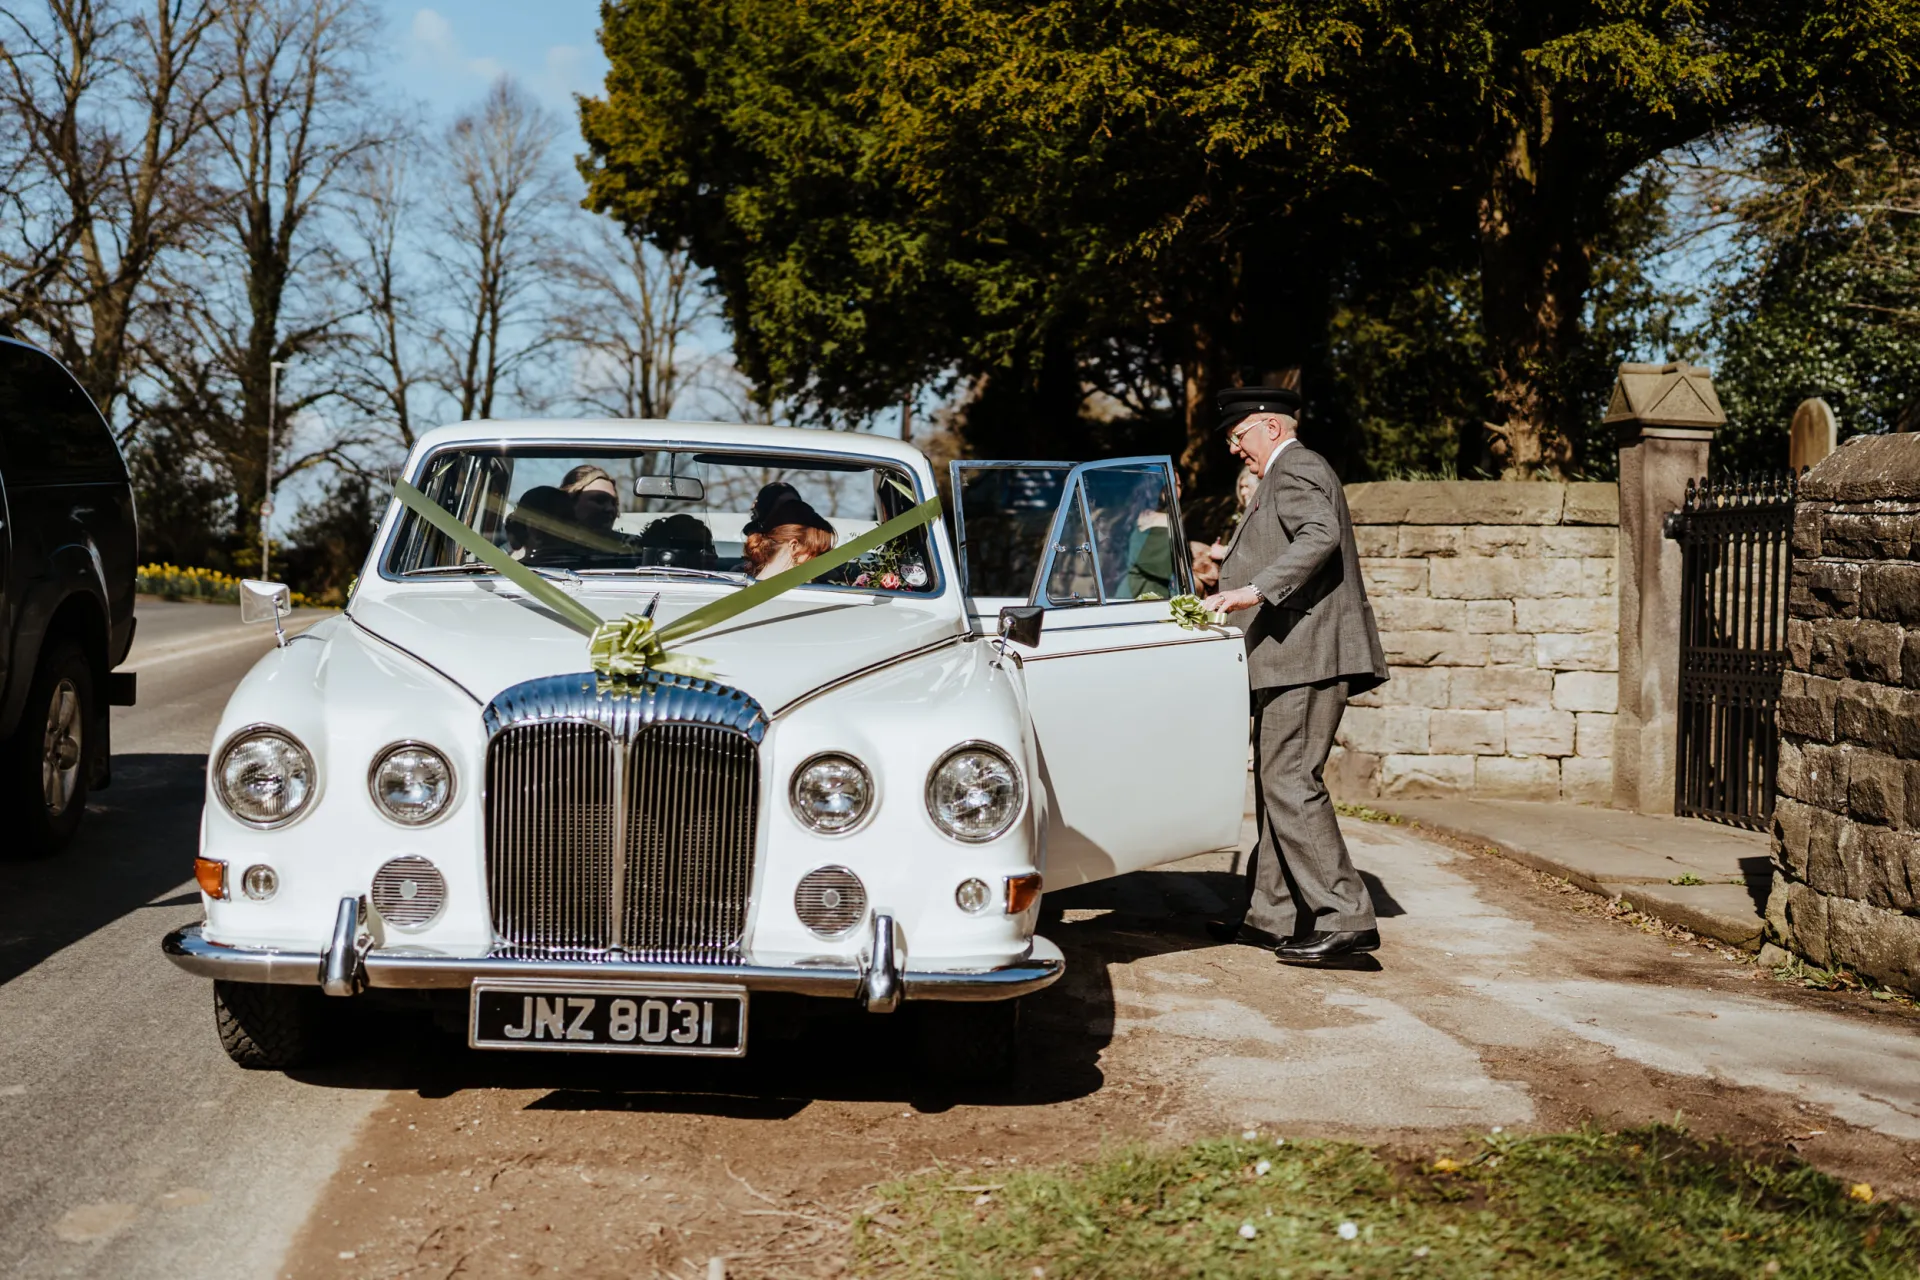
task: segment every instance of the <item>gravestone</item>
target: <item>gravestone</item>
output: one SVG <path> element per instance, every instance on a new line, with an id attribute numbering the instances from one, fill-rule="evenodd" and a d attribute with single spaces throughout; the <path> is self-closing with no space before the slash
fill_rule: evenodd
<path id="1" fill-rule="evenodd" d="M 1814 397 L 1803 401 L 1794 412 L 1790 425 L 1790 468 L 1796 474 L 1820 462 L 1836 450 L 1838 425 L 1834 412 L 1824 399 Z"/>

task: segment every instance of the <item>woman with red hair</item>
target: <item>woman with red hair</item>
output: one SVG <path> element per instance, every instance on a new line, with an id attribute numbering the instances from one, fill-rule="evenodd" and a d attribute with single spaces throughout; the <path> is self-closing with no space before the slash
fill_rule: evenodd
<path id="1" fill-rule="evenodd" d="M 818 512 L 802 499 L 795 496 L 779 498 L 763 515 L 756 515 L 753 529 L 746 535 L 744 549 L 745 569 L 757 579 L 765 579 L 817 557 L 833 547 L 835 530 Z"/>

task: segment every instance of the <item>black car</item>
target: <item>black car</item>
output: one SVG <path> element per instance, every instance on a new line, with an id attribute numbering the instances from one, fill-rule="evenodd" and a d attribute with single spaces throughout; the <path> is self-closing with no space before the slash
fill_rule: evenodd
<path id="1" fill-rule="evenodd" d="M 109 705 L 133 705 L 134 674 L 115 671 L 132 644 L 137 544 L 136 519 L 128 469 L 106 422 L 83 389 L 57 360 L 29 344 L 0 336 L 0 851 L 27 856 L 55 852 L 71 840 L 81 820 L 89 792 L 110 782 Z"/>

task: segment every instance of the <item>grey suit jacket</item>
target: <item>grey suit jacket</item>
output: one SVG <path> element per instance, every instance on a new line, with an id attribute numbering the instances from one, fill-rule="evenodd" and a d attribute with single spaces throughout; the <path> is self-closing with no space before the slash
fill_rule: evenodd
<path id="1" fill-rule="evenodd" d="M 1346 677 L 1354 694 L 1384 683 L 1389 673 L 1361 576 L 1349 512 L 1341 484 L 1326 459 L 1297 443 L 1287 446 L 1269 468 L 1234 533 L 1221 571 L 1221 591 L 1253 585 L 1264 599 L 1261 605 L 1228 616 L 1244 629 L 1252 688 L 1295 686 Z"/>

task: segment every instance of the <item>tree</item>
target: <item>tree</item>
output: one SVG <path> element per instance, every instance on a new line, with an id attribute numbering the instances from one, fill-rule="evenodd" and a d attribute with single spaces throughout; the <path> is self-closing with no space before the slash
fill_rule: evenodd
<path id="1" fill-rule="evenodd" d="M 689 387 L 699 381 L 710 361 L 688 346 L 694 331 L 713 317 L 710 297 L 682 245 L 660 251 L 639 236 L 619 233 L 600 220 L 574 264 L 572 299 L 560 331 L 580 356 L 579 397 L 590 410 L 612 416 L 647 419 L 667 419 Z"/>
<path id="2" fill-rule="evenodd" d="M 155 303 L 155 276 L 165 256 L 197 243 L 216 195 L 205 182 L 206 131 L 222 109 L 216 97 L 227 82 L 215 39 L 221 6 L 213 0 L 154 0 L 145 6 L 74 0 L 48 0 L 42 5 L 0 5 L 0 118 L 10 123 L 0 134 L 0 325 L 43 337 L 111 421 L 131 376 L 140 310 Z"/>
<path id="3" fill-rule="evenodd" d="M 457 399 L 460 419 L 491 418 L 500 389 L 523 364 L 552 341 L 551 318 L 541 307 L 546 285 L 559 267 L 553 221 L 565 204 L 552 153 L 558 134 L 558 123 L 509 77 L 497 79 L 477 109 L 458 118 L 445 137 L 449 192 L 444 209 L 439 256 L 457 292 L 457 326 L 449 326 L 441 343 L 445 358 L 445 389 Z M 538 329 L 534 336 L 517 338 L 513 331 L 524 324 Z"/>
<path id="4" fill-rule="evenodd" d="M 1491 3 L 1169 0 L 1159 3 L 985 0 L 776 4 L 769 0 L 632 0 L 609 7 L 602 35 L 612 66 L 605 98 L 582 104 L 591 203 L 659 241 L 684 239 L 717 280 L 745 367 L 768 392 L 796 396 L 819 412 L 870 413 L 911 386 L 948 376 L 976 389 L 968 437 L 989 449 L 1021 430 L 1052 443 L 1089 443 L 1083 411 L 1089 370 L 1134 369 L 1133 385 L 1178 384 L 1174 404 L 1154 406 L 1191 480 L 1213 485 L 1210 397 L 1222 384 L 1303 372 L 1317 404 L 1333 372 L 1333 319 L 1343 305 L 1442 276 L 1473 279 L 1502 466 L 1509 474 L 1560 473 L 1572 465 L 1596 262 L 1619 237 L 1622 183 L 1669 147 L 1745 120 L 1800 111 L 1812 93 L 1896 107 L 1915 66 L 1912 0 L 1859 11 L 1819 0 L 1774 5 Z"/>
<path id="5" fill-rule="evenodd" d="M 422 393 L 431 389 L 432 375 L 427 366 L 425 324 L 410 266 L 421 248 L 410 232 L 420 208 L 411 186 L 419 151 L 415 139 L 404 135 L 365 151 L 355 162 L 343 215 L 352 240 L 342 263 L 342 275 L 351 303 L 336 391 L 369 425 L 368 435 L 410 450 L 417 436 L 416 405 Z"/>
<path id="6" fill-rule="evenodd" d="M 1716 440 L 1716 459 L 1735 469 L 1778 469 L 1786 460 L 1788 422 L 1801 399 L 1820 395 L 1834 408 L 1846 433 L 1920 430 L 1920 136 L 1866 119 L 1838 117 L 1814 127 L 1743 137 L 1706 176 L 1704 199 L 1730 219 L 1735 241 L 1714 300 L 1715 378 L 1730 420 Z"/>

